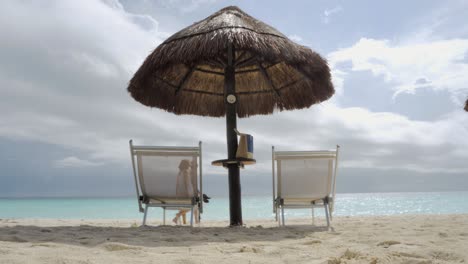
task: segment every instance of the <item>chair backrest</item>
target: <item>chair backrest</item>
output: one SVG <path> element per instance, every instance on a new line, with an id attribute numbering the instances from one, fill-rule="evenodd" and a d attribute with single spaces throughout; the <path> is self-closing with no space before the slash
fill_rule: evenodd
<path id="1" fill-rule="evenodd" d="M 198 147 L 171 147 L 149 146 L 134 146 L 130 139 L 130 149 L 137 193 L 141 210 L 140 192 L 144 199 L 157 199 L 161 200 L 170 199 L 191 199 L 202 194 L 202 152 L 201 141 Z"/>
<path id="2" fill-rule="evenodd" d="M 276 151 L 272 147 L 272 152 L 273 188 L 273 199 L 280 197 L 284 199 L 305 199 L 312 200 L 335 196 L 336 176 L 339 145 L 336 150 L 306 151 Z M 274 185 L 276 180 L 277 186 Z"/>

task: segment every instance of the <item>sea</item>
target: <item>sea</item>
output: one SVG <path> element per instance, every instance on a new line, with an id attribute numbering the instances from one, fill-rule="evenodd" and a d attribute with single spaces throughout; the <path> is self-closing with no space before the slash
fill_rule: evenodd
<path id="1" fill-rule="evenodd" d="M 464 192 L 423 192 L 401 193 L 349 193 L 337 194 L 335 205 L 335 216 L 374 216 L 416 214 L 468 214 L 468 191 Z M 45 219 L 49 218 L 58 219 L 141 219 L 142 215 L 138 210 L 137 197 L 126 197 L 122 198 L 0 198 L 0 219 L 34 218 Z M 273 208 L 271 196 L 247 196 L 242 198 L 242 209 L 244 221 L 250 219 L 274 219 Z M 212 197 L 208 203 L 204 204 L 202 220 L 229 220 L 229 199 L 225 197 Z M 293 209 L 284 211 L 287 217 L 307 217 L 311 215 L 311 209 Z M 151 208 L 149 212 L 149 218 L 162 218 L 162 209 Z M 323 209 L 317 208 L 315 212 L 316 216 L 324 216 Z M 176 212 L 168 210 L 168 217 Z"/>

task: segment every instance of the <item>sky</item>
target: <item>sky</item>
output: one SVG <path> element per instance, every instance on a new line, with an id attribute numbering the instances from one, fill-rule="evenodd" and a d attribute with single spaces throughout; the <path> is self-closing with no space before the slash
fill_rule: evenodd
<path id="1" fill-rule="evenodd" d="M 203 141 L 203 163 L 205 192 L 213 196 L 227 196 L 227 170 L 209 165 L 211 161 L 226 157 L 225 119 L 193 116 L 177 116 L 158 109 L 145 107 L 131 98 L 126 90 L 129 80 L 148 54 L 167 38 L 181 29 L 229 5 L 237 5 L 248 14 L 271 25 L 297 43 L 310 47 L 328 60 L 336 92 L 331 99 L 308 109 L 284 112 L 238 120 L 238 130 L 254 135 L 256 164 L 241 171 L 242 192 L 246 195 L 271 195 L 271 145 L 278 150 L 300 150 L 333 149 L 338 143 L 341 147 L 337 181 L 337 192 L 467 191 L 468 187 L 468 113 L 463 111 L 463 104 L 468 96 L 468 1 L 287 1 L 158 0 L 10 1 L 0 2 L 0 197 L 63 196 L 130 196 L 135 194 L 128 141 L 132 138 L 137 145 L 163 145 L 194 146 Z"/>

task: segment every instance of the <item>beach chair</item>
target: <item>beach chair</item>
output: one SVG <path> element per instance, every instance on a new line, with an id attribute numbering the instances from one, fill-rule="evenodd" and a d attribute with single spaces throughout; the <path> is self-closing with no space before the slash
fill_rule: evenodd
<path id="1" fill-rule="evenodd" d="M 143 220 L 145 226 L 149 207 L 159 207 L 163 209 L 163 225 L 166 225 L 166 209 L 185 209 L 190 210 L 190 225 L 193 226 L 194 214 L 194 210 L 198 208 L 200 215 L 203 211 L 203 203 L 202 166 L 202 143 L 195 147 L 172 147 L 150 146 L 137 146 L 130 140 L 130 149 L 136 189 L 139 211 L 144 213 Z"/>
<path id="2" fill-rule="evenodd" d="M 314 223 L 314 208 L 321 207 L 325 208 L 325 213 L 328 229 L 330 226 L 330 222 L 334 208 L 336 179 L 336 174 L 337 170 L 339 146 L 335 150 L 325 151 L 276 151 L 273 145 L 272 150 L 273 209 L 273 211 L 280 226 L 285 224 L 284 209 L 309 208 L 312 210 L 312 223 Z M 281 210 L 281 219 L 277 216 Z"/>

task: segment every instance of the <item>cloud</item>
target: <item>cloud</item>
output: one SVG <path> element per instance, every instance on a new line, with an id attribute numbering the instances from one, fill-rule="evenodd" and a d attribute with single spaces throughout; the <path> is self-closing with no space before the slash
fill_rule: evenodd
<path id="1" fill-rule="evenodd" d="M 94 162 L 86 160 L 80 159 L 74 156 L 70 156 L 54 162 L 53 166 L 56 168 L 78 168 L 91 167 L 98 166 L 102 165 L 102 163 Z"/>
<path id="2" fill-rule="evenodd" d="M 104 3 L 120 14 L 128 19 L 133 23 L 143 28 L 143 29 L 157 33 L 159 23 L 154 19 L 150 16 L 145 14 L 140 14 L 130 13 L 125 11 L 123 5 L 117 0 L 100 0 Z"/>
<path id="3" fill-rule="evenodd" d="M 336 6 L 336 7 L 329 9 L 325 9 L 322 16 L 322 23 L 326 24 L 330 23 L 331 16 L 341 12 L 343 11 L 343 8 L 340 6 Z"/>
<path id="4" fill-rule="evenodd" d="M 332 103 L 325 103 L 320 106 L 305 110 L 280 113 L 275 116 L 258 118 L 247 120 L 247 127 L 255 128 L 256 135 L 261 136 L 259 145 L 275 145 L 280 150 L 329 149 L 338 144 L 342 145 L 341 165 L 346 168 L 364 168 L 376 170 L 385 170 L 396 169 L 424 173 L 433 173 L 437 171 L 447 173 L 468 173 L 468 167 L 464 161 L 468 156 L 464 149 L 468 148 L 468 115 L 461 111 L 449 114 L 442 119 L 435 121 L 415 121 L 398 114 L 387 112 L 373 112 L 361 107 L 342 108 Z M 256 153 L 258 160 L 268 160 L 269 151 L 264 148 Z M 262 168 L 254 168 L 267 171 L 270 165 L 266 162 L 261 164 Z"/>
<path id="5" fill-rule="evenodd" d="M 296 42 L 301 42 L 303 41 L 302 37 L 299 36 L 295 34 L 288 36 L 288 38 Z"/>
<path id="6" fill-rule="evenodd" d="M 178 10 L 182 13 L 190 13 L 196 10 L 202 6 L 206 6 L 211 5 L 216 2 L 218 1 L 216 0 L 170 0 L 168 1 L 164 1 L 162 2 L 166 7 L 179 9 Z"/>
<path id="7" fill-rule="evenodd" d="M 126 86 L 130 77 L 150 51 L 159 43 L 165 34 L 157 31 L 157 22 L 152 18 L 126 12 L 117 1 L 87 1 L 83 2 L 69 1 L 58 1 L 45 5 L 22 2 L 3 2 L 0 14 L 0 29 L 6 41 L 0 42 L 0 91 L 2 95 L 0 105 L 3 114 L 0 120 L 0 137 L 28 139 L 91 151 L 96 159 L 115 159 L 112 150 L 105 149 L 125 141 L 107 137 L 109 131 L 115 131 L 115 135 L 132 130 L 125 125 L 130 124 L 143 130 L 142 124 L 133 124 L 136 103 L 127 95 Z M 127 124 L 121 124 L 122 117 L 130 119 Z M 146 18 L 145 27 L 141 22 Z M 129 108 L 134 109 L 130 115 Z"/>
<path id="8" fill-rule="evenodd" d="M 462 62 L 468 51 L 468 39 L 452 39 L 418 43 L 394 44 L 387 40 L 379 40 L 367 38 L 362 38 L 351 47 L 338 50 L 329 54 L 329 61 L 334 71 L 334 77 L 340 89 L 343 85 L 343 77 L 351 71 L 369 71 L 376 76 L 380 76 L 387 82 L 393 84 L 394 98 L 403 93 L 416 93 L 418 89 L 428 87 L 436 91 L 445 90 L 451 93 L 454 103 L 461 105 L 464 97 L 468 94 L 468 74 L 468 63 Z M 353 67 L 347 71 L 340 70 L 340 63 L 351 62 Z"/>

